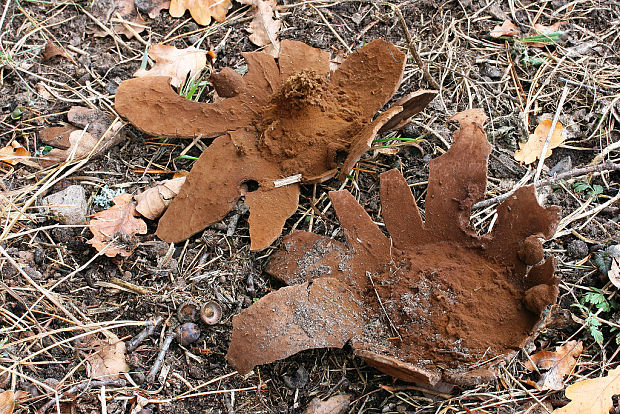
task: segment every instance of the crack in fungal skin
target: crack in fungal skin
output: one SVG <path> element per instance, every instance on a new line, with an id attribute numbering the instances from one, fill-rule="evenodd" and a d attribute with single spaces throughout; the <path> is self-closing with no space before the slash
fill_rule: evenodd
<path id="1" fill-rule="evenodd" d="M 554 276 L 554 259 L 543 259 L 541 238 L 551 238 L 559 220 L 559 208 L 539 206 L 532 186 L 520 188 L 497 208 L 498 216 L 495 227 L 489 234 L 478 236 L 469 224 L 471 206 L 486 194 L 487 162 L 491 147 L 482 126 L 484 115 L 480 110 L 470 110 L 455 116 L 461 125 L 448 152 L 431 161 L 424 223 L 407 183 L 398 170 L 392 170 L 381 174 L 380 192 L 383 218 L 391 238 L 387 238 L 348 191 L 332 191 L 329 195 L 345 234 L 345 243 L 299 230 L 285 237 L 282 249 L 273 254 L 266 271 L 289 286 L 269 294 L 233 318 L 233 334 L 227 360 L 241 373 L 247 373 L 255 366 L 284 358 L 302 350 L 328 346 L 341 348 L 349 337 L 355 353 L 376 368 L 399 379 L 436 387 L 441 382 L 471 386 L 494 377 L 495 367 L 531 340 L 543 318 L 545 308 L 557 300 L 559 279 Z M 307 289 L 320 283 L 333 288 L 308 298 Z M 311 336 L 300 324 L 323 328 L 320 335 L 313 328 Z M 302 321 L 292 315 L 305 305 Z M 287 347 L 293 337 L 295 346 Z"/>
<path id="2" fill-rule="evenodd" d="M 200 103 L 186 100 L 171 89 L 168 77 L 146 77 L 126 80 L 119 86 L 115 100 L 115 110 L 146 134 L 165 136 L 216 138 L 195 163 L 180 192 L 159 221 L 157 235 L 167 242 L 180 242 L 223 218 L 243 195 L 250 208 L 249 224 L 252 251 L 267 248 L 280 235 L 286 219 L 296 211 L 299 198 L 299 183 L 277 187 L 273 181 L 301 174 L 301 184 L 322 182 L 336 175 L 339 167 L 343 179 L 367 150 L 376 134 L 398 126 L 423 109 L 436 96 L 436 91 L 422 90 L 407 95 L 373 119 L 377 113 L 393 96 L 401 82 L 406 56 L 390 43 L 379 38 L 353 53 L 332 73 L 329 68 L 329 53 L 295 41 L 282 40 L 279 60 L 263 52 L 242 53 L 248 64 L 248 72 L 243 76 L 228 67 L 210 77 L 215 89 L 222 99 L 214 103 Z M 248 191 L 248 181 L 258 185 L 254 191 Z"/>

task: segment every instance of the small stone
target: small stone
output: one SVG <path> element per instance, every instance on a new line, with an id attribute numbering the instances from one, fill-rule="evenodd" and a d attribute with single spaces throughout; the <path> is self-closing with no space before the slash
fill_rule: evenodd
<path id="1" fill-rule="evenodd" d="M 42 205 L 48 208 L 55 215 L 60 216 L 59 220 L 65 224 L 84 224 L 86 220 L 87 207 L 86 192 L 84 188 L 78 185 L 72 185 L 61 191 L 48 196 L 43 199 Z"/>
<path id="2" fill-rule="evenodd" d="M 572 168 L 572 161 L 570 156 L 567 156 L 561 160 L 553 167 L 551 169 L 548 173 L 549 176 L 553 176 L 557 174 L 559 174 L 570 171 Z"/>
<path id="3" fill-rule="evenodd" d="M 579 259 L 585 257 L 589 252 L 588 246 L 584 241 L 580 240 L 572 240 L 568 245 L 567 250 L 567 254 L 571 257 Z"/>

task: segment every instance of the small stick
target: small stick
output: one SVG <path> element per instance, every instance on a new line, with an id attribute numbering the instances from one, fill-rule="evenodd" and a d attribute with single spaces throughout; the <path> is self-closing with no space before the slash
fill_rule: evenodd
<path id="1" fill-rule="evenodd" d="M 430 83 L 433 88 L 439 90 L 442 88 L 439 84 L 432 76 L 428 71 L 422 59 L 419 54 L 414 42 L 408 29 L 406 22 L 402 13 L 398 7 L 392 4 L 388 3 L 382 3 L 391 7 L 398 17 L 406 37 L 409 49 L 414 59 L 419 67 L 422 71 L 425 79 Z"/>
<path id="2" fill-rule="evenodd" d="M 163 322 L 164 318 L 159 316 L 152 321 L 147 325 L 145 327 L 140 333 L 130 340 L 127 346 L 126 351 L 130 352 L 134 351 L 145 339 L 153 334 L 159 325 Z"/>
<path id="3" fill-rule="evenodd" d="M 549 131 L 542 149 L 539 159 L 539 161 L 534 178 L 534 183 L 538 182 L 544 163 L 551 139 L 554 133 L 557 122 L 566 98 L 568 93 L 568 85 L 566 82 L 555 114 Z"/>
<path id="4" fill-rule="evenodd" d="M 247 213 L 249 210 L 249 206 L 242 202 L 239 202 L 237 206 L 237 210 L 235 214 L 231 218 L 227 228 L 226 236 L 229 237 L 233 236 L 238 224 L 239 219 L 241 215 Z"/>
<path id="5" fill-rule="evenodd" d="M 400 340 L 402 341 L 402 338 L 399 332 L 394 325 L 389 316 L 376 289 L 375 286 L 372 276 L 370 272 L 366 271 L 366 274 L 369 278 L 372 286 L 377 298 L 380 305 L 391 327 Z"/>
<path id="6" fill-rule="evenodd" d="M 146 378 L 147 383 L 153 383 L 156 377 L 160 370 L 162 364 L 165 358 L 167 352 L 172 342 L 175 338 L 176 334 L 176 326 L 172 326 L 170 329 L 163 342 L 155 362 L 153 366 L 148 374 Z"/>
<path id="7" fill-rule="evenodd" d="M 575 169 L 535 183 L 536 188 L 552 185 L 562 180 L 573 178 L 579 176 L 597 172 L 601 172 L 620 171 L 620 164 L 618 163 L 606 162 L 595 166 L 591 166 Z M 508 192 L 492 198 L 475 203 L 472 207 L 472 209 L 476 209 L 485 208 L 495 203 L 501 202 L 511 196 L 518 189 L 513 189 Z"/>
<path id="8" fill-rule="evenodd" d="M 61 394 L 61 396 L 52 399 L 39 409 L 39 414 L 43 414 L 49 410 L 49 408 L 62 398 L 65 396 L 86 390 L 92 387 L 97 387 L 114 386 L 123 387 L 126 385 L 126 381 L 122 379 L 108 379 L 106 380 L 102 380 L 86 381 L 73 386 L 66 391 Z"/>

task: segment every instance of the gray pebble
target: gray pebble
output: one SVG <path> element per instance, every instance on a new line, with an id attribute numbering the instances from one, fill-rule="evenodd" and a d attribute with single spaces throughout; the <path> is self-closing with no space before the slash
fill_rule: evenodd
<path id="1" fill-rule="evenodd" d="M 567 250 L 567 254 L 571 257 L 579 259 L 585 257 L 589 252 L 588 246 L 584 241 L 580 240 L 572 240 L 568 245 Z"/>

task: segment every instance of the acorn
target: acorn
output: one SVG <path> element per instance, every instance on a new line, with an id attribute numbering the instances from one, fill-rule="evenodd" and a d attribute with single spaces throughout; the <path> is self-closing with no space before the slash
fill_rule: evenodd
<path id="1" fill-rule="evenodd" d="M 176 337 L 179 344 L 183 346 L 186 346 L 194 342 L 199 338 L 201 333 L 200 329 L 197 324 L 190 322 L 181 325 L 177 328 Z"/>
<path id="2" fill-rule="evenodd" d="M 207 324 L 212 325 L 217 324 L 220 320 L 222 316 L 222 307 L 218 303 L 213 301 L 209 301 L 202 306 L 201 311 L 201 317 L 203 321 Z"/>
<path id="3" fill-rule="evenodd" d="M 198 306 L 192 303 L 188 302 L 183 304 L 178 308 L 177 312 L 177 316 L 178 320 L 182 323 L 189 322 L 194 322 L 198 320 L 199 312 Z"/>

